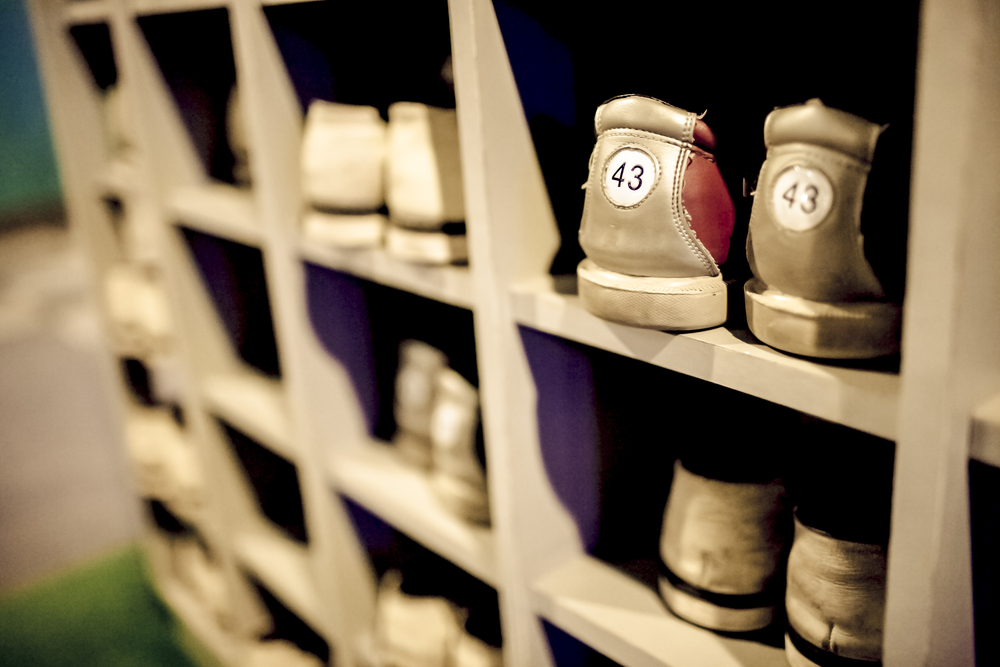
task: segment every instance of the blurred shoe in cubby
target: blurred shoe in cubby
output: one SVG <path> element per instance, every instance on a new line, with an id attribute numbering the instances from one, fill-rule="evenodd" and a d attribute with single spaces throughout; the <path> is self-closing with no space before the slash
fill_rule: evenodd
<path id="1" fill-rule="evenodd" d="M 391 255 L 410 262 L 433 264 L 462 263 L 468 259 L 465 231 L 465 211 L 457 117 L 455 109 L 445 109 L 412 102 L 397 102 L 390 106 L 387 139 L 387 169 L 386 202 L 391 223 L 386 233 L 386 248 Z"/>
<path id="2" fill-rule="evenodd" d="M 315 100 L 310 105 L 306 116 L 301 153 L 302 187 L 306 204 L 310 207 L 305 214 L 303 234 L 321 243 L 352 248 L 377 246 L 381 244 L 385 225 L 385 217 L 378 212 L 385 202 L 384 178 L 386 145 L 386 124 L 375 107 L 341 104 Z"/>
<path id="3" fill-rule="evenodd" d="M 308 210 L 303 217 L 303 234 L 309 239 L 321 244 L 345 248 L 366 248 L 377 247 L 382 244 L 386 226 L 385 216 L 380 213 L 354 214 L 333 213 L 326 211 Z"/>
<path id="4" fill-rule="evenodd" d="M 715 479 L 691 472 L 679 460 L 675 462 L 673 479 L 664 515 L 660 546 L 661 564 L 660 593 L 667 606 L 679 617 L 711 630 L 739 633 L 759 630 L 772 624 L 781 601 L 787 540 L 785 489 L 779 480 L 752 482 Z"/>
<path id="5" fill-rule="evenodd" d="M 713 133 L 699 116 L 650 97 L 627 95 L 612 99 L 598 107 L 595 116 L 596 145 L 592 151 L 579 239 L 587 258 L 578 265 L 579 292 L 583 305 L 594 315 L 607 320 L 638 327 L 665 330 L 697 330 L 722 325 L 727 317 L 727 290 L 719 266 L 726 261 L 735 220 L 735 208 L 712 153 L 717 142 Z"/>
<path id="6" fill-rule="evenodd" d="M 135 143 L 130 134 L 128 127 L 126 104 L 123 94 L 118 83 L 111 83 L 102 92 L 102 107 L 107 149 L 111 160 L 121 162 L 132 162 L 132 154 L 135 149 Z"/>
<path id="7" fill-rule="evenodd" d="M 126 443 L 138 489 L 142 496 L 161 501 L 178 517 L 191 524 L 198 523 L 203 504 L 204 484 L 201 463 L 194 448 L 187 440 L 183 431 L 168 411 L 161 409 L 145 409 L 129 415 L 126 427 Z"/>
<path id="8" fill-rule="evenodd" d="M 405 340 L 399 346 L 399 365 L 395 381 L 394 412 L 397 428 L 393 441 L 403 459 L 418 467 L 426 469 L 431 466 L 431 421 L 436 399 L 438 374 L 448 366 L 448 360 L 444 353 L 424 342 L 417 340 Z"/>
<path id="9" fill-rule="evenodd" d="M 432 466 L 430 484 L 439 501 L 453 513 L 467 521 L 489 524 L 489 507 L 485 471 L 480 457 L 482 453 L 477 436 L 480 432 L 478 391 L 456 371 L 446 367 L 437 374 L 435 402 L 431 422 Z"/>
<path id="10" fill-rule="evenodd" d="M 226 136 L 234 158 L 233 169 L 233 179 L 235 184 L 240 187 L 247 187 L 251 186 L 250 151 L 246 129 L 246 124 L 238 86 L 234 83 L 230 90 L 226 107 Z"/>
<path id="11" fill-rule="evenodd" d="M 197 600 L 204 605 L 220 628 L 231 629 L 236 625 L 236 611 L 230 589 L 224 573 L 218 563 L 210 557 L 204 546 L 196 536 L 192 534 L 174 538 L 171 543 L 172 565 L 176 576 Z"/>
<path id="12" fill-rule="evenodd" d="M 861 231 L 862 203 L 879 136 L 884 128 L 847 112 L 827 107 L 815 98 L 804 104 L 775 110 L 765 120 L 764 138 L 768 153 L 760 173 L 753 204 L 746 252 L 754 277 L 744 286 L 748 325 L 755 336 L 772 347 L 798 355 L 836 359 L 867 359 L 898 352 L 901 306 L 888 300 L 882 284 L 866 257 Z"/>
<path id="13" fill-rule="evenodd" d="M 887 548 L 885 544 L 872 544 L 841 539 L 808 525 L 796 515 L 795 536 L 788 562 L 786 601 L 788 628 L 785 637 L 786 656 L 791 667 L 818 667 L 831 664 L 859 666 L 881 664 L 885 596 Z"/>
<path id="14" fill-rule="evenodd" d="M 144 357 L 169 350 L 172 344 L 174 328 L 166 292 L 155 271 L 147 266 L 131 263 L 120 263 L 109 268 L 105 276 L 104 287 L 105 304 L 110 322 L 112 339 L 116 349 L 120 354 L 135 357 Z"/>
<path id="15" fill-rule="evenodd" d="M 430 596 L 411 596 L 401 591 L 402 577 L 398 571 L 390 570 L 383 577 L 380 583 L 376 605 L 375 631 L 375 644 L 381 667 L 451 667 L 451 660 L 462 633 L 462 613 L 452 603 L 440 597 Z"/>
<path id="16" fill-rule="evenodd" d="M 450 665 L 452 667 L 503 667 L 502 651 L 498 648 L 490 645 L 466 632 L 461 632 L 456 644 Z"/>

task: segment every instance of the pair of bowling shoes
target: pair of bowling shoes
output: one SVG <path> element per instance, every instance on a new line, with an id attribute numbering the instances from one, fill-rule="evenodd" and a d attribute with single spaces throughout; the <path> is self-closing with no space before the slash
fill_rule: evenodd
<path id="1" fill-rule="evenodd" d="M 358 667 L 500 667 L 502 660 L 501 650 L 470 634 L 464 626 L 468 612 L 443 597 L 412 595 L 402 590 L 402 575 L 396 570 L 390 570 L 382 577 L 376 602 L 375 625 L 373 633 L 359 638 L 356 647 Z"/>
<path id="2" fill-rule="evenodd" d="M 394 412 L 398 428 L 393 440 L 401 457 L 413 464 L 429 471 L 431 488 L 440 502 L 450 511 L 462 519 L 476 523 L 489 523 L 489 511 L 485 472 L 482 457 L 478 391 L 460 374 L 448 367 L 447 357 L 442 352 L 422 341 L 408 339 L 400 345 L 400 363 L 396 378 Z"/>
<path id="3" fill-rule="evenodd" d="M 397 102 L 389 107 L 387 124 L 374 107 L 339 104 L 316 100 L 310 105 L 305 122 L 302 155 L 303 193 L 310 207 L 303 221 L 303 234 L 321 243 L 346 248 L 386 247 L 387 252 L 402 260 L 430 264 L 446 264 L 467 261 L 467 246 L 464 231 L 464 206 L 456 111 L 410 102 Z M 380 211 L 384 204 L 388 209 L 388 219 Z"/>
<path id="4" fill-rule="evenodd" d="M 881 534 L 848 529 L 842 520 L 832 521 L 813 505 L 799 506 L 793 514 L 782 480 L 738 471 L 727 476 L 691 469 L 677 460 L 661 533 L 661 570 L 659 587 L 662 599 L 675 614 L 698 625 L 721 632 L 742 633 L 765 629 L 775 621 L 783 602 L 787 617 L 785 641 L 787 659 L 792 667 L 881 664 L 887 546 Z"/>
<path id="5" fill-rule="evenodd" d="M 703 329 L 723 324 L 727 318 L 727 287 L 719 267 L 727 260 L 735 219 L 734 205 L 714 157 L 716 138 L 702 118 L 652 98 L 632 95 L 615 98 L 598 107 L 595 117 L 596 144 L 592 156 L 579 238 L 587 257 L 578 267 L 579 293 L 585 308 L 601 318 L 638 327 L 679 331 Z M 760 173 L 751 216 L 747 254 L 754 277 L 744 288 L 749 329 L 766 344 L 791 353 L 820 358 L 874 358 L 897 351 L 900 307 L 886 299 L 886 292 L 865 256 L 860 229 L 863 195 L 881 127 L 849 113 L 827 107 L 814 98 L 802 105 L 774 110 L 765 121 L 764 137 L 768 152 Z"/>

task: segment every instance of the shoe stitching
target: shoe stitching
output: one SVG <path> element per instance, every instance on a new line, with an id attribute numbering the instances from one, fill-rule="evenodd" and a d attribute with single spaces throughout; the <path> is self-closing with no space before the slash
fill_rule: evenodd
<path id="1" fill-rule="evenodd" d="M 828 161 L 839 167 L 852 170 L 865 175 L 870 173 L 871 165 L 851 157 L 841 154 L 836 151 L 822 147 L 814 147 L 809 144 L 801 143 L 795 148 L 786 148 L 797 144 L 784 144 L 778 147 L 770 147 L 768 158 L 771 158 L 771 151 L 775 152 L 775 157 L 790 155 L 797 155 L 810 158 L 819 162 Z"/>
<path id="2" fill-rule="evenodd" d="M 674 173 L 672 196 L 673 209 L 672 214 L 674 224 L 677 231 L 684 240 L 690 250 L 699 258 L 710 275 L 714 276 L 718 272 L 718 268 L 714 261 L 709 261 L 696 238 L 693 242 L 691 237 L 694 233 L 689 225 L 684 225 L 682 198 L 683 180 L 683 171 L 682 166 L 686 166 L 689 150 L 683 150 L 679 153 Z"/>
<path id="3" fill-rule="evenodd" d="M 632 137 L 640 139 L 655 141 L 677 146 L 689 150 L 693 147 L 691 143 L 638 129 L 631 130 L 616 128 L 601 133 L 598 137 L 598 141 L 605 136 L 614 137 Z"/>
<path id="4" fill-rule="evenodd" d="M 599 106 L 596 113 L 595 120 L 595 126 L 597 130 L 598 136 L 602 132 L 601 127 L 603 112 L 605 108 L 607 103 L 606 103 Z"/>

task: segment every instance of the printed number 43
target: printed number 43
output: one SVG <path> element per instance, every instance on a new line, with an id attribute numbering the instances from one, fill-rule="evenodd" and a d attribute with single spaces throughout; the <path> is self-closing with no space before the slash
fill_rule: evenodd
<path id="1" fill-rule="evenodd" d="M 643 167 L 637 164 L 631 168 L 632 175 L 629 179 L 626 185 L 630 190 L 635 191 L 642 187 L 642 176 L 644 172 Z M 621 187 L 624 182 L 626 177 L 625 173 L 626 163 L 623 162 L 613 174 L 611 179 L 619 183 L 617 187 Z"/>
<path id="2" fill-rule="evenodd" d="M 808 215 L 816 210 L 818 205 L 819 190 L 815 185 L 809 184 L 803 188 L 803 195 L 800 199 L 799 206 L 802 212 Z M 782 195 L 782 199 L 788 202 L 788 207 L 792 208 L 798 199 L 796 197 L 799 184 L 796 180 Z"/>

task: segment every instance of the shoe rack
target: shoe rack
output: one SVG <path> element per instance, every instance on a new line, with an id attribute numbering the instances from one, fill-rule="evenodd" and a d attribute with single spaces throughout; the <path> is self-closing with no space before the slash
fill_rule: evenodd
<path id="1" fill-rule="evenodd" d="M 245 665 L 262 638 L 288 640 L 324 663 L 352 666 L 374 618 L 378 574 L 405 563 L 436 558 L 442 595 L 457 600 L 468 590 L 500 628 L 505 665 L 749 666 L 787 664 L 779 637 L 725 638 L 668 613 L 656 595 L 653 556 L 678 441 L 723 438 L 758 447 L 783 419 L 833 429 L 830 438 L 789 443 L 793 449 L 837 457 L 836 438 L 860 439 L 895 457 L 883 659 L 886 665 L 960 665 L 989 664 L 983 624 L 996 617 L 996 486 L 1000 464 L 1000 200 L 999 12 L 989 2 L 924 0 L 915 19 L 897 26 L 917 44 L 902 351 L 898 363 L 832 364 L 782 354 L 757 342 L 741 322 L 738 284 L 726 327 L 678 335 L 604 323 L 583 309 L 570 281 L 549 273 L 563 237 L 576 235 L 552 192 L 564 179 L 583 184 L 592 136 L 572 149 L 583 156 L 572 175 L 553 172 L 544 126 L 530 123 L 525 61 L 544 72 L 564 65 L 563 53 L 510 38 L 512 24 L 544 46 L 577 25 L 542 2 L 528 24 L 518 2 L 476 0 L 380 5 L 360 18 L 331 0 L 29 0 L 71 226 L 91 259 L 94 300 L 105 302 L 107 277 L 125 265 L 166 296 L 171 332 L 153 345 L 124 343 L 113 311 L 107 309 L 108 357 L 94 391 L 106 391 L 120 410 L 123 436 L 134 424 L 164 419 L 197 454 L 202 480 L 200 502 L 180 521 L 166 499 L 147 496 L 151 561 L 159 590 L 201 645 L 222 664 Z M 403 263 L 378 250 L 344 251 L 305 240 L 301 234 L 300 143 L 305 101 L 333 86 L 344 101 L 376 105 L 423 96 L 438 104 L 448 93 L 409 76 L 406 66 L 451 48 L 462 151 L 470 261 L 468 266 L 432 267 Z M 381 442 L 399 341 L 428 337 L 479 382 L 487 456 L 491 527 L 468 525 L 435 503 L 425 474 L 406 466 Z M 784 70 L 767 67 L 775 43 L 827 43 L 835 26 L 788 20 L 725 51 L 742 22 L 718 11 L 718 43 L 698 42 L 730 59 L 730 85 L 765 86 Z M 671 49 L 673 27 L 630 18 L 618 35 L 614 16 L 588 35 L 621 61 L 621 93 L 640 92 L 627 64 L 631 41 L 662 41 L 661 79 L 693 77 L 684 48 Z M 226 97 L 237 81 L 249 158 L 249 186 L 233 183 L 234 150 L 226 141 Z M 114 82 L 121 137 L 110 137 L 102 100 Z M 830 78 L 802 59 L 787 76 Z M 317 61 L 315 35 L 337 45 Z M 759 122 L 743 141 L 762 144 Z M 740 255 L 744 241 L 737 227 L 731 255 Z M 859 32 L 859 45 L 879 41 Z"/>

